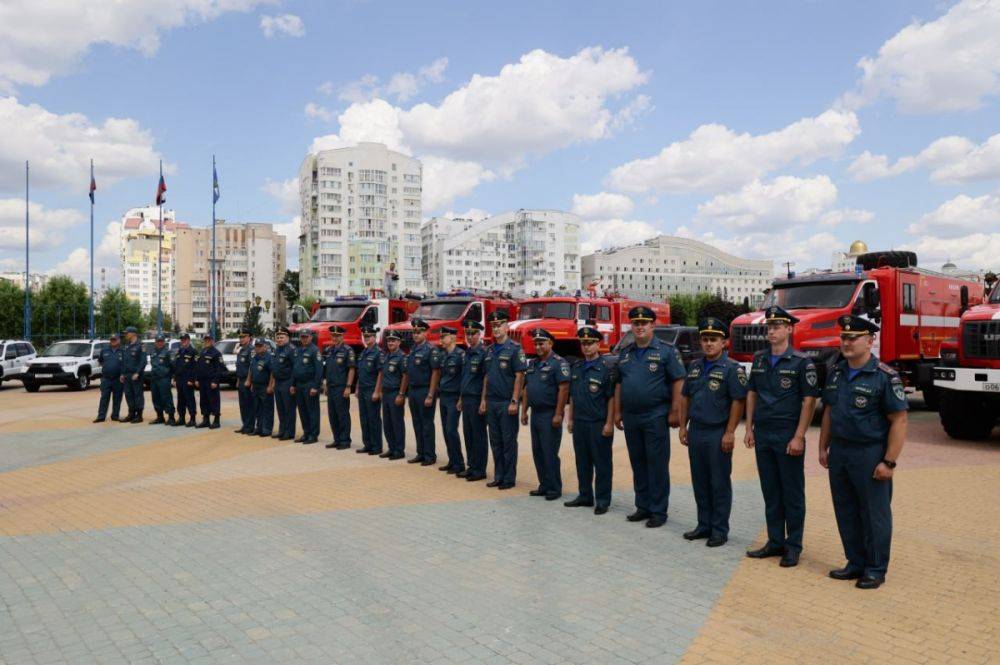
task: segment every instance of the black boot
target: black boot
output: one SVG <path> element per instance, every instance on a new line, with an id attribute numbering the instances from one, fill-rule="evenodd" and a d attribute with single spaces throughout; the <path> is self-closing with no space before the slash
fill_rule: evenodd
<path id="1" fill-rule="evenodd" d="M 185 426 L 185 414 L 182 412 L 178 414 L 178 420 L 170 422 L 171 425 L 181 427 Z"/>
<path id="2" fill-rule="evenodd" d="M 122 418 L 118 421 L 121 423 L 131 423 L 134 418 L 135 413 L 131 410 L 129 410 L 124 418 Z"/>
<path id="3" fill-rule="evenodd" d="M 165 422 L 164 420 L 162 411 L 158 410 L 156 412 L 156 418 L 149 423 L 150 425 L 161 424 Z"/>
<path id="4" fill-rule="evenodd" d="M 196 414 L 192 413 L 186 425 L 186 427 L 196 427 Z"/>
<path id="5" fill-rule="evenodd" d="M 138 409 L 135 414 L 131 422 L 134 423 L 139 423 L 143 422 L 143 409 Z"/>
<path id="6" fill-rule="evenodd" d="M 210 426 L 211 429 L 216 429 L 220 428 L 220 418 L 219 414 L 215 414 L 213 418 L 212 424 Z"/>
<path id="7" fill-rule="evenodd" d="M 165 424 L 169 426 L 178 426 L 179 424 L 175 419 L 175 418 L 174 414 L 170 414 Z"/>
<path id="8" fill-rule="evenodd" d="M 208 416 L 203 414 L 202 420 L 195 426 L 198 428 L 208 428 L 209 426 L 209 421 Z"/>

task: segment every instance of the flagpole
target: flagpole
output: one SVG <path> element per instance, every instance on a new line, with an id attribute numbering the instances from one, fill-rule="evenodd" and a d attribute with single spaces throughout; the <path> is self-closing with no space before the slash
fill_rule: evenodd
<path id="1" fill-rule="evenodd" d="M 158 260 L 157 269 L 158 282 L 157 293 L 157 334 L 162 333 L 162 326 L 163 322 L 162 311 L 162 256 L 163 224 L 162 195 L 158 190 L 157 199 L 159 210 Z M 162 160 L 160 160 L 160 178 L 162 182 Z"/>
<path id="2" fill-rule="evenodd" d="M 211 317 L 209 329 L 213 336 L 213 339 L 217 337 L 216 308 L 217 275 L 216 254 L 216 159 L 213 153 L 213 188 L 212 197 L 213 201 L 212 206 L 212 243 L 210 277 L 211 299 L 210 303 Z"/>
<path id="3" fill-rule="evenodd" d="M 23 331 L 23 337 L 25 341 L 30 341 L 31 335 L 31 316 L 30 293 L 30 216 L 29 208 L 30 194 L 30 183 L 29 179 L 30 165 L 27 160 L 25 163 L 25 225 L 26 229 L 25 238 L 25 297 Z"/>
<path id="4" fill-rule="evenodd" d="M 90 194 L 91 203 L 90 210 L 90 291 L 89 314 L 89 335 L 92 340 L 95 336 L 94 315 L 94 193 L 92 188 Z M 91 184 L 94 184 L 94 172 L 93 159 L 90 159 L 90 166 Z"/>

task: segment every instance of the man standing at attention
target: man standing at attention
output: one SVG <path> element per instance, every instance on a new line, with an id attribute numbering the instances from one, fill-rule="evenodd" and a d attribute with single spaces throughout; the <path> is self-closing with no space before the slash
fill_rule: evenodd
<path id="1" fill-rule="evenodd" d="M 273 377 L 272 358 L 265 339 L 259 337 L 254 344 L 254 354 L 251 360 L 250 371 L 247 378 L 253 397 L 254 408 L 252 424 L 252 434 L 262 437 L 270 437 L 273 429 L 274 413 Z"/>
<path id="2" fill-rule="evenodd" d="M 405 433 L 404 412 L 406 396 L 400 390 L 406 367 L 406 357 L 400 348 L 401 339 L 398 331 L 390 330 L 385 335 L 388 351 L 382 363 L 381 388 L 382 417 L 387 445 L 387 451 L 379 455 L 380 458 L 395 460 L 405 458 Z"/>
<path id="3" fill-rule="evenodd" d="M 121 381 L 124 385 L 125 398 L 129 409 L 128 417 L 122 422 L 136 423 L 143 422 L 142 414 L 144 407 L 143 376 L 147 360 L 147 356 L 138 339 L 138 330 L 134 327 L 130 326 L 125 329 L 127 345 L 123 354 L 123 368 Z"/>
<path id="4" fill-rule="evenodd" d="M 436 453 L 434 415 L 434 403 L 440 379 L 441 357 L 440 348 L 430 346 L 426 340 L 426 333 L 429 327 L 423 319 L 415 317 L 410 320 L 413 336 L 413 345 L 407 358 L 406 374 L 402 382 L 401 393 L 409 395 L 409 405 L 417 446 L 416 455 L 407 462 L 427 466 L 436 463 Z"/>
<path id="5" fill-rule="evenodd" d="M 440 384 L 440 414 L 448 458 L 448 463 L 438 468 L 450 474 L 465 474 L 465 462 L 462 451 L 462 443 L 458 431 L 460 415 L 459 405 L 463 368 L 465 361 L 465 351 L 456 344 L 457 329 L 443 326 L 440 330 L 440 341 L 442 352 L 442 364 Z"/>
<path id="6" fill-rule="evenodd" d="M 209 333 L 205 333 L 203 340 L 203 346 L 198 358 L 195 385 L 199 390 L 202 421 L 195 427 L 216 429 L 220 427 L 221 400 L 219 387 L 224 368 L 221 352 L 214 345 L 214 337 Z"/>
<path id="7" fill-rule="evenodd" d="M 239 342 L 235 350 L 235 369 L 238 394 L 238 402 L 241 421 L 241 428 L 237 429 L 234 433 L 247 434 L 253 434 L 254 406 L 254 398 L 248 380 L 253 352 L 250 332 L 241 328 L 238 334 Z"/>
<path id="8" fill-rule="evenodd" d="M 174 381 L 177 391 L 177 410 L 178 418 L 174 426 L 181 426 L 196 427 L 196 406 L 194 394 L 194 387 L 195 371 L 197 367 L 197 352 L 191 344 L 189 333 L 183 333 L 180 338 L 180 345 L 174 360 Z M 186 413 L 189 417 L 186 420 Z"/>
<path id="9" fill-rule="evenodd" d="M 325 448 L 348 449 L 351 445 L 350 394 L 356 370 L 356 360 L 354 350 L 343 342 L 344 329 L 338 325 L 332 325 L 329 329 L 333 343 L 324 352 L 324 366 L 328 411 L 328 416 L 332 432 L 332 439 Z"/>
<path id="10" fill-rule="evenodd" d="M 174 371 L 170 349 L 166 345 L 166 336 L 160 333 L 155 339 L 153 351 L 150 355 L 150 366 L 151 372 L 150 387 L 156 418 L 149 424 L 166 424 L 172 427 L 175 423 L 173 397 L 170 384 Z M 168 420 L 164 420 L 164 413 L 168 415 Z"/>
<path id="11" fill-rule="evenodd" d="M 481 341 L 483 326 L 480 322 L 470 320 L 465 322 L 465 335 L 468 346 L 462 371 L 461 398 L 457 404 L 462 416 L 463 432 L 468 468 L 466 472 L 455 474 L 459 477 L 465 477 L 467 481 L 475 482 L 486 478 L 487 451 L 486 419 L 479 411 L 479 406 L 482 399 L 486 349 Z"/>
<path id="12" fill-rule="evenodd" d="M 123 351 L 117 334 L 111 334 L 109 342 L 109 346 L 101 350 L 99 359 L 102 373 L 101 378 L 98 414 L 93 423 L 105 422 L 109 401 L 112 401 L 112 408 L 111 421 L 119 421 L 123 387 L 121 379 L 123 363 Z"/>
<path id="13" fill-rule="evenodd" d="M 487 351 L 485 359 L 485 375 L 483 393 L 479 408 L 480 414 L 486 416 L 494 464 L 494 480 L 488 483 L 487 487 L 496 487 L 501 490 L 513 488 L 516 482 L 517 460 L 518 409 L 524 381 L 524 373 L 527 368 L 525 355 L 520 345 L 509 338 L 508 333 L 509 312 L 505 309 L 498 309 L 489 315 L 488 320 L 494 334 L 494 342 Z"/>
<path id="14" fill-rule="evenodd" d="M 568 363 L 561 357 L 553 353 L 554 336 L 546 330 L 537 327 L 532 333 L 537 355 L 529 364 L 525 374 L 525 387 L 522 395 L 521 424 L 527 426 L 529 422 L 528 410 L 531 409 L 530 426 L 533 458 L 539 483 L 537 488 L 528 493 L 532 496 L 544 496 L 547 501 L 554 501 L 562 496 L 561 463 L 559 457 L 564 413 L 569 391 L 570 371 Z"/>
<path id="15" fill-rule="evenodd" d="M 271 436 L 280 440 L 293 440 L 295 436 L 295 399 L 291 392 L 291 388 L 293 384 L 292 373 L 295 354 L 295 349 L 289 342 L 289 330 L 285 327 L 279 327 L 276 332 L 276 348 L 272 356 L 272 376 L 271 385 L 275 400 L 278 419 L 278 431 Z"/>
<path id="16" fill-rule="evenodd" d="M 319 397 L 324 369 L 319 350 L 312 340 L 312 334 L 307 328 L 299 332 L 300 346 L 295 352 L 292 371 L 293 381 L 290 392 L 295 398 L 304 435 L 294 441 L 304 444 L 310 444 L 318 442 L 320 428 Z"/>
<path id="17" fill-rule="evenodd" d="M 380 374 L 383 361 L 383 353 L 376 343 L 377 327 L 365 325 L 362 329 L 362 338 L 365 348 L 357 358 L 357 394 L 363 446 L 355 452 L 376 455 L 382 454 L 382 434 Z"/>

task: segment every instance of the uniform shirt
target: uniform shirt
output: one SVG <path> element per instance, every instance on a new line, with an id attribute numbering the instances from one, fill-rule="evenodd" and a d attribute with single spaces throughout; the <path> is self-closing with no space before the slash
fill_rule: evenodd
<path id="1" fill-rule="evenodd" d="M 527 405 L 537 409 L 554 409 L 557 405 L 557 400 L 560 384 L 570 382 L 570 366 L 561 356 L 551 352 L 546 359 L 536 358 L 529 362 L 525 375 L 525 381 Z"/>
<path id="2" fill-rule="evenodd" d="M 475 346 L 468 349 L 465 354 L 465 361 L 463 364 L 460 393 L 465 396 L 480 398 L 482 394 L 486 351 L 484 344 L 480 343 Z"/>
<path id="3" fill-rule="evenodd" d="M 194 377 L 197 361 L 198 353 L 190 344 L 186 347 L 179 347 L 174 358 L 174 376 L 179 379 L 185 380 L 190 377 Z"/>
<path id="4" fill-rule="evenodd" d="M 237 347 L 235 369 L 237 378 L 245 380 L 249 374 L 250 368 L 250 363 L 253 355 L 253 347 L 249 342 L 248 344 Z"/>
<path id="5" fill-rule="evenodd" d="M 624 411 L 630 413 L 643 413 L 653 411 L 668 412 L 671 404 L 673 382 L 685 378 L 686 372 L 679 353 L 674 346 L 654 336 L 647 347 L 641 349 L 632 343 L 620 351 L 617 372 L 617 380 L 621 385 L 621 403 Z"/>
<path id="6" fill-rule="evenodd" d="M 311 343 L 304 347 L 297 348 L 293 360 L 292 376 L 296 387 L 307 389 L 319 389 L 323 374 L 323 363 L 318 349 L 315 344 Z"/>
<path id="7" fill-rule="evenodd" d="M 584 359 L 572 364 L 569 396 L 572 404 L 572 417 L 575 422 L 603 422 L 607 419 L 608 406 L 607 402 L 614 395 L 615 373 L 601 357 L 589 361 Z"/>
<path id="8" fill-rule="evenodd" d="M 205 382 L 218 384 L 223 373 L 224 367 L 221 353 L 215 346 L 203 348 L 198 357 L 196 375 L 200 382 Z"/>
<path id="9" fill-rule="evenodd" d="M 383 360 L 383 353 L 376 343 L 370 347 L 366 347 L 357 358 L 358 387 L 373 391 L 376 386 L 379 372 L 381 371 Z"/>
<path id="10" fill-rule="evenodd" d="M 289 342 L 284 345 L 276 347 L 271 359 L 272 371 L 276 381 L 286 381 L 292 378 L 292 371 L 296 350 Z"/>
<path id="11" fill-rule="evenodd" d="M 508 401 L 512 399 L 516 373 L 523 372 L 527 369 L 526 357 L 521 346 L 508 337 L 503 343 L 493 343 L 486 352 L 485 361 L 486 378 L 488 378 L 487 399 L 493 401 Z"/>
<path id="12" fill-rule="evenodd" d="M 442 356 L 442 365 L 440 385 L 440 394 L 457 395 L 461 392 L 463 372 L 466 359 L 466 354 L 464 349 L 456 345 L 454 349 L 450 352 L 441 350 Z"/>
<path id="13" fill-rule="evenodd" d="M 259 388 L 265 388 L 269 382 L 272 374 L 273 357 L 270 353 L 266 352 L 263 354 L 253 354 L 250 364 L 249 373 L 252 385 Z"/>
<path id="14" fill-rule="evenodd" d="M 397 349 L 396 351 L 386 353 L 382 361 L 382 388 L 384 392 L 398 392 L 402 377 L 406 371 L 406 356 L 401 350 Z"/>
<path id="15" fill-rule="evenodd" d="M 99 358 L 101 365 L 102 377 L 104 378 L 117 380 L 120 376 L 122 372 L 124 357 L 124 351 L 120 344 L 118 348 L 113 348 L 107 347 L 101 350 Z"/>
<path id="16" fill-rule="evenodd" d="M 431 346 L 426 342 L 414 346 L 407 357 L 407 365 L 406 369 L 409 379 L 408 387 L 413 388 L 421 388 L 429 386 L 432 370 L 441 368 L 442 354 L 440 348 Z"/>
<path id="17" fill-rule="evenodd" d="M 140 343 L 137 341 L 125 347 L 123 355 L 123 373 L 130 377 L 136 374 L 143 375 L 147 359 L 147 354 L 144 352 Z"/>
<path id="18" fill-rule="evenodd" d="M 849 367 L 846 360 L 842 359 L 836 364 L 827 381 L 823 394 L 823 401 L 831 410 L 830 419 L 832 436 L 835 441 L 848 445 L 885 445 L 890 427 L 887 414 L 907 410 L 908 406 L 902 381 L 895 370 L 879 361 L 877 357 L 873 356 L 853 378 L 849 378 Z"/>
<path id="19" fill-rule="evenodd" d="M 324 370 L 326 382 L 329 387 L 337 387 L 342 388 L 346 386 L 349 369 L 356 367 L 356 360 L 353 348 L 346 344 L 342 343 L 327 348 L 324 354 Z"/>
<path id="20" fill-rule="evenodd" d="M 173 373 L 173 357 L 169 348 L 165 344 L 163 348 L 158 349 L 154 347 L 149 356 L 151 372 L 151 378 L 158 379 L 170 378 Z"/>
<path id="21" fill-rule="evenodd" d="M 748 389 L 757 393 L 753 425 L 768 425 L 785 427 L 796 426 L 799 420 L 803 400 L 807 397 L 818 397 L 820 393 L 816 368 L 812 360 L 806 355 L 796 351 L 789 346 L 772 367 L 769 348 L 755 353 L 752 365 Z"/>
<path id="22" fill-rule="evenodd" d="M 742 365 L 728 357 L 727 353 L 723 352 L 720 358 L 714 361 L 703 360 L 692 365 L 684 381 L 682 394 L 690 399 L 688 417 L 691 422 L 703 425 L 715 426 L 727 423 L 732 402 L 746 399 L 748 379 Z"/>

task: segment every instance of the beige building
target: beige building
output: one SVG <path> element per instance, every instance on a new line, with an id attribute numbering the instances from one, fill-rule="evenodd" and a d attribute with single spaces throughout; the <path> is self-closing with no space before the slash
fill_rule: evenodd
<path id="1" fill-rule="evenodd" d="M 162 221 L 162 253 L 160 247 L 160 232 L 161 224 L 159 209 L 154 206 L 129 209 L 122 218 L 120 237 L 121 267 L 121 285 L 126 295 L 139 303 L 143 312 L 154 311 L 158 300 L 158 283 L 162 310 L 168 316 L 173 310 L 174 241 L 177 230 L 189 228 L 187 224 L 176 221 L 174 210 L 164 209 Z M 162 268 L 158 271 L 158 259 L 162 260 Z"/>
<path id="2" fill-rule="evenodd" d="M 228 334 L 237 329 L 244 320 L 248 301 L 262 306 L 261 323 L 264 329 L 273 329 L 277 323 L 285 320 L 286 305 L 278 287 L 286 270 L 285 237 L 274 232 L 272 223 L 230 223 L 218 219 L 216 230 L 217 292 L 217 317 L 221 334 Z M 178 229 L 176 240 L 174 294 L 176 306 L 175 319 L 182 330 L 192 329 L 201 335 L 209 329 L 210 299 L 211 227 Z"/>

